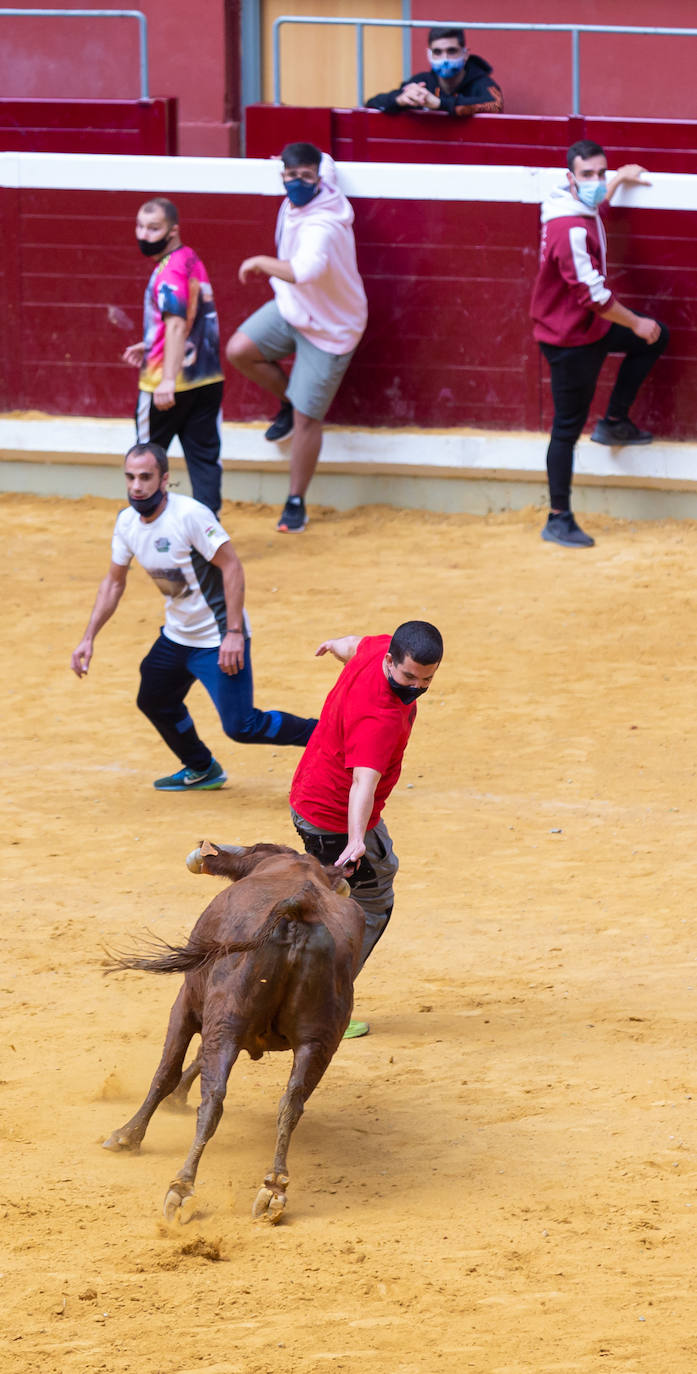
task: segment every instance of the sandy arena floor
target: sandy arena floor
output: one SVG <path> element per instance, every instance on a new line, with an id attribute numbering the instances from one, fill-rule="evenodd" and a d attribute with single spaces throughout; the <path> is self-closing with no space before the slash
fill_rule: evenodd
<path id="1" fill-rule="evenodd" d="M 303 537 L 276 537 L 272 509 L 225 506 L 223 518 L 246 566 L 259 705 L 316 711 L 338 668 L 312 651 L 328 634 L 384 631 L 415 615 L 439 623 L 447 656 L 420 715 L 387 818 L 403 864 L 392 928 L 357 983 L 356 1012 L 371 1021 L 371 1036 L 343 1044 L 293 1138 L 288 1213 L 277 1229 L 251 1223 L 251 1203 L 272 1157 L 276 1108 L 291 1062 L 280 1054 L 233 1068 L 224 1118 L 201 1163 L 194 1218 L 168 1230 L 161 1201 L 193 1135 L 194 1115 L 156 1114 L 140 1156 L 107 1154 L 98 1143 L 134 1112 L 150 1082 L 179 980 L 132 973 L 103 978 L 101 950 L 150 929 L 170 939 L 185 935 L 219 884 L 186 871 L 183 858 L 198 840 L 294 842 L 285 802 L 297 752 L 232 745 L 198 687 L 191 696 L 198 723 L 231 777 L 220 793 L 156 795 L 150 782 L 170 766 L 166 750 L 134 707 L 138 664 L 159 626 L 159 594 L 136 568 L 117 616 L 101 633 L 89 677 L 80 683 L 67 667 L 107 563 L 116 502 L 4 497 L 5 567 L 6 782 L 2 790 L 6 904 L 1 936 L 3 1154 L 0 1367 L 25 1374 L 460 1374 L 693 1374 L 697 1364 L 694 1288 L 697 1073 L 692 1042 L 697 998 L 695 931 L 697 530 L 693 524 L 631 524 L 588 518 L 597 549 L 572 553 L 542 544 L 540 511 L 482 519 L 367 509 L 346 514 L 317 511 Z"/>

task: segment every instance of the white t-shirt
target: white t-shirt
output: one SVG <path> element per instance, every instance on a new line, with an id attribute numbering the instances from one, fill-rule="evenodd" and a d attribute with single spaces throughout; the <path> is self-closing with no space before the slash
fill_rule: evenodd
<path id="1" fill-rule="evenodd" d="M 174 642 L 199 647 L 219 647 L 226 630 L 226 612 L 222 572 L 209 560 L 230 537 L 207 507 L 187 496 L 169 493 L 163 513 L 146 523 L 132 507 L 122 510 L 117 517 L 112 540 L 112 560 L 122 566 L 128 566 L 134 556 L 166 597 L 164 634 Z M 243 629 L 246 636 L 250 634 L 249 620 L 243 611 Z"/>

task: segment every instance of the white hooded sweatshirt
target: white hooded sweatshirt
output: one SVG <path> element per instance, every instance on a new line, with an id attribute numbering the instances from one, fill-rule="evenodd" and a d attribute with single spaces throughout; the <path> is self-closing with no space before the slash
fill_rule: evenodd
<path id="1" fill-rule="evenodd" d="M 290 263 L 296 282 L 288 283 L 275 277 L 270 278 L 279 311 L 285 320 L 323 352 L 339 355 L 351 352 L 360 341 L 367 321 L 367 302 L 362 280 L 357 269 L 352 207 L 337 186 L 335 164 L 330 156 L 323 154 L 320 166 L 321 190 L 306 206 L 296 207 L 285 197 L 279 211 L 276 227 L 277 257 Z"/>

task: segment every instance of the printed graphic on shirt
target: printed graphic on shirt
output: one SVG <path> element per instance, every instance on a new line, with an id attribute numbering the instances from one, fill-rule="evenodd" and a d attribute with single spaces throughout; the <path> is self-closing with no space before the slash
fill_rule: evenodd
<path id="1" fill-rule="evenodd" d="M 165 316 L 170 315 L 186 319 L 187 337 L 184 358 L 175 383 L 175 391 L 182 391 L 221 380 L 219 328 L 212 288 L 203 263 L 190 248 L 183 246 L 175 250 L 156 265 L 146 288 L 144 300 L 143 336 L 145 344 L 144 360 L 139 379 L 140 390 L 153 392 L 162 380 L 165 338 Z"/>
<path id="2" fill-rule="evenodd" d="M 169 569 L 155 568 L 157 569 L 145 569 L 164 596 L 171 597 L 185 597 L 192 595 L 192 590 L 187 583 L 182 570 L 176 566 Z"/>

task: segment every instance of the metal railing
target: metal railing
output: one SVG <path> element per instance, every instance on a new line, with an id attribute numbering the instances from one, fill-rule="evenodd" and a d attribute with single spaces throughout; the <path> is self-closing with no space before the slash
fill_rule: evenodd
<path id="1" fill-rule="evenodd" d="M 33 17 L 104 18 L 131 18 L 138 21 L 139 30 L 140 100 L 149 100 L 148 46 L 147 35 L 147 18 L 143 12 L 136 10 L 63 9 L 15 8 L 1 8 L 0 17 Z"/>
<path id="2" fill-rule="evenodd" d="M 552 32 L 569 33 L 571 37 L 572 93 L 572 115 L 580 115 L 580 35 L 584 33 L 661 36 L 697 37 L 697 28 L 601 25 L 559 23 L 473 22 L 458 21 L 351 18 L 318 18 L 307 16 L 280 15 L 274 22 L 272 31 L 274 104 L 281 104 L 281 63 L 280 42 L 281 26 L 285 24 L 300 24 L 353 26 L 356 32 L 357 106 L 362 106 L 364 102 L 364 28 L 397 28 L 404 29 L 440 27 L 449 28 L 463 28 L 468 32 L 474 30 L 547 33 Z"/>

